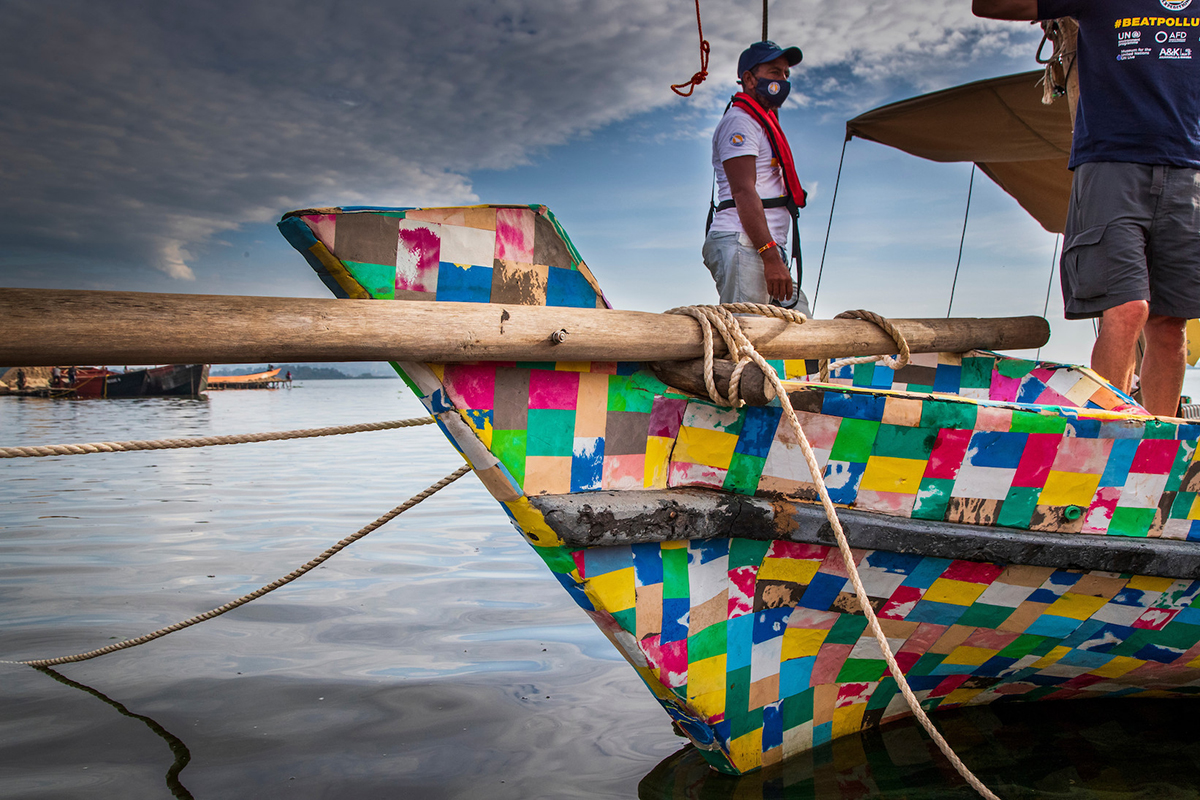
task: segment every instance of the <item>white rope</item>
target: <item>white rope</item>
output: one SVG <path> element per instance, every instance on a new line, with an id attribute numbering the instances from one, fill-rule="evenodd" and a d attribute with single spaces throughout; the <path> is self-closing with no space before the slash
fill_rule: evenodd
<path id="1" fill-rule="evenodd" d="M 115 442 L 107 442 L 0 448 L 0 458 L 44 457 L 51 456 L 189 448 L 309 438 L 394 429 L 434 424 L 433 416 L 410 419 L 287 431 L 250 434 Z"/>
<path id="2" fill-rule="evenodd" d="M 911 357 L 911 353 L 905 337 L 889 320 L 875 313 L 862 309 L 844 311 L 834 319 L 857 319 L 873 323 L 891 336 L 897 345 L 897 356 L 866 356 L 843 359 L 831 362 L 827 359 L 820 362 L 819 381 L 829 382 L 831 372 L 844 366 L 880 362 L 893 370 L 897 370 L 907 365 Z"/>
<path id="3" fill-rule="evenodd" d="M 708 328 L 710 318 L 719 318 L 724 326 L 719 329 L 738 365 L 730 380 L 729 405 L 738 406 L 736 385 L 744 363 L 751 361 L 756 364 L 773 387 L 780 400 L 782 410 L 800 445 L 857 596 L 858 601 L 890 671 L 911 711 L 950 763 L 971 787 L 988 800 L 1000 800 L 970 770 L 954 752 L 931 721 L 910 687 L 893 653 L 871 605 L 841 523 L 822 476 L 822 472 L 780 378 L 744 335 L 738 322 L 724 307 L 703 306 L 675 309 L 668 312 L 692 316 L 700 322 L 705 338 L 706 385 L 715 402 L 721 403 L 712 375 L 711 332 Z M 760 313 L 739 303 L 738 313 Z M 903 338 L 893 326 L 889 332 L 901 342 Z M 902 356 L 907 363 L 907 343 L 900 346 Z M 766 315 L 780 317 L 773 310 Z"/>
<path id="4" fill-rule="evenodd" d="M 464 475 L 471 469 L 469 465 L 465 465 L 356 532 L 341 540 L 292 572 L 242 597 L 211 610 L 165 627 L 151 633 L 79 654 L 54 658 L 22 661 L 0 661 L 5 664 L 19 664 L 39 668 L 84 661 L 143 644 L 216 617 L 265 595 L 295 580 L 323 563 L 346 547 L 372 532 Z"/>

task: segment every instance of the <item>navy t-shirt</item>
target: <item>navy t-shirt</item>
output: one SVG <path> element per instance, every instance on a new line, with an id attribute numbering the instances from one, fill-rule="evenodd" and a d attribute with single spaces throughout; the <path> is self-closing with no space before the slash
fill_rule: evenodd
<path id="1" fill-rule="evenodd" d="M 1080 93 L 1070 166 L 1103 160 L 1200 168 L 1200 0 L 1037 0 L 1040 20 L 1071 16 L 1079 22 L 1078 61 Z"/>

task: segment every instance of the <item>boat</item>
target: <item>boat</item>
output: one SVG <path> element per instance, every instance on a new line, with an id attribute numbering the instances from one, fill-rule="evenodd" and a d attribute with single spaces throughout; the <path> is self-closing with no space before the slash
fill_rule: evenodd
<path id="1" fill-rule="evenodd" d="M 73 383 L 68 368 L 61 368 L 58 381 L 51 377 L 42 385 L 30 388 L 23 393 L 54 397 L 79 398 L 128 398 L 162 396 L 198 397 L 206 391 L 208 379 L 208 364 L 178 364 L 141 369 L 117 371 L 104 367 L 75 367 Z"/>
<path id="2" fill-rule="evenodd" d="M 286 379 L 277 377 L 282 368 L 273 368 L 268 370 L 244 375 L 222 376 L 209 376 L 207 386 L 210 390 L 243 389 L 271 389 L 285 383 Z"/>
<path id="3" fill-rule="evenodd" d="M 999 703 L 1118 697 L 1190 697 L 1200 692 L 1200 424 L 1179 418 L 1158 418 L 1088 368 L 978 351 L 918 354 L 895 370 L 881 363 L 842 365 L 822 380 L 816 360 L 771 360 L 814 449 L 874 611 L 898 663 L 925 711 Z M 735 408 L 721 405 L 641 362 L 487 361 L 392 364 L 563 587 L 615 646 L 711 768 L 730 774 L 748 773 L 911 714 L 852 589 L 813 479 L 777 398 Z M 525 305 L 609 309 L 599 284 L 553 214 L 542 205 L 453 208 L 319 208 L 285 214 L 278 227 L 337 298 L 408 301 L 493 304 L 501 329 L 511 307 Z"/>

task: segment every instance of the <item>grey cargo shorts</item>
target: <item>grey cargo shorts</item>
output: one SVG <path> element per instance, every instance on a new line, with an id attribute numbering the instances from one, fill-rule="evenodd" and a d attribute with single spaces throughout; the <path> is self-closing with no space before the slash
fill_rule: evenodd
<path id="1" fill-rule="evenodd" d="M 1200 169 L 1115 162 L 1084 163 L 1075 169 L 1060 267 L 1066 319 L 1081 319 L 1101 316 L 1104 310 L 1135 300 L 1148 300 L 1151 314 L 1185 318 L 1200 318 Z"/>

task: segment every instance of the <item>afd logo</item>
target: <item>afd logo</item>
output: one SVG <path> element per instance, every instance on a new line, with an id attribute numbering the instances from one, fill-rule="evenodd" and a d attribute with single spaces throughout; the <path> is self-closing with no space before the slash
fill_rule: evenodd
<path id="1" fill-rule="evenodd" d="M 1160 0 L 1161 5 L 1165 8 L 1172 11 L 1181 11 L 1187 8 L 1191 4 L 1192 0 Z"/>

